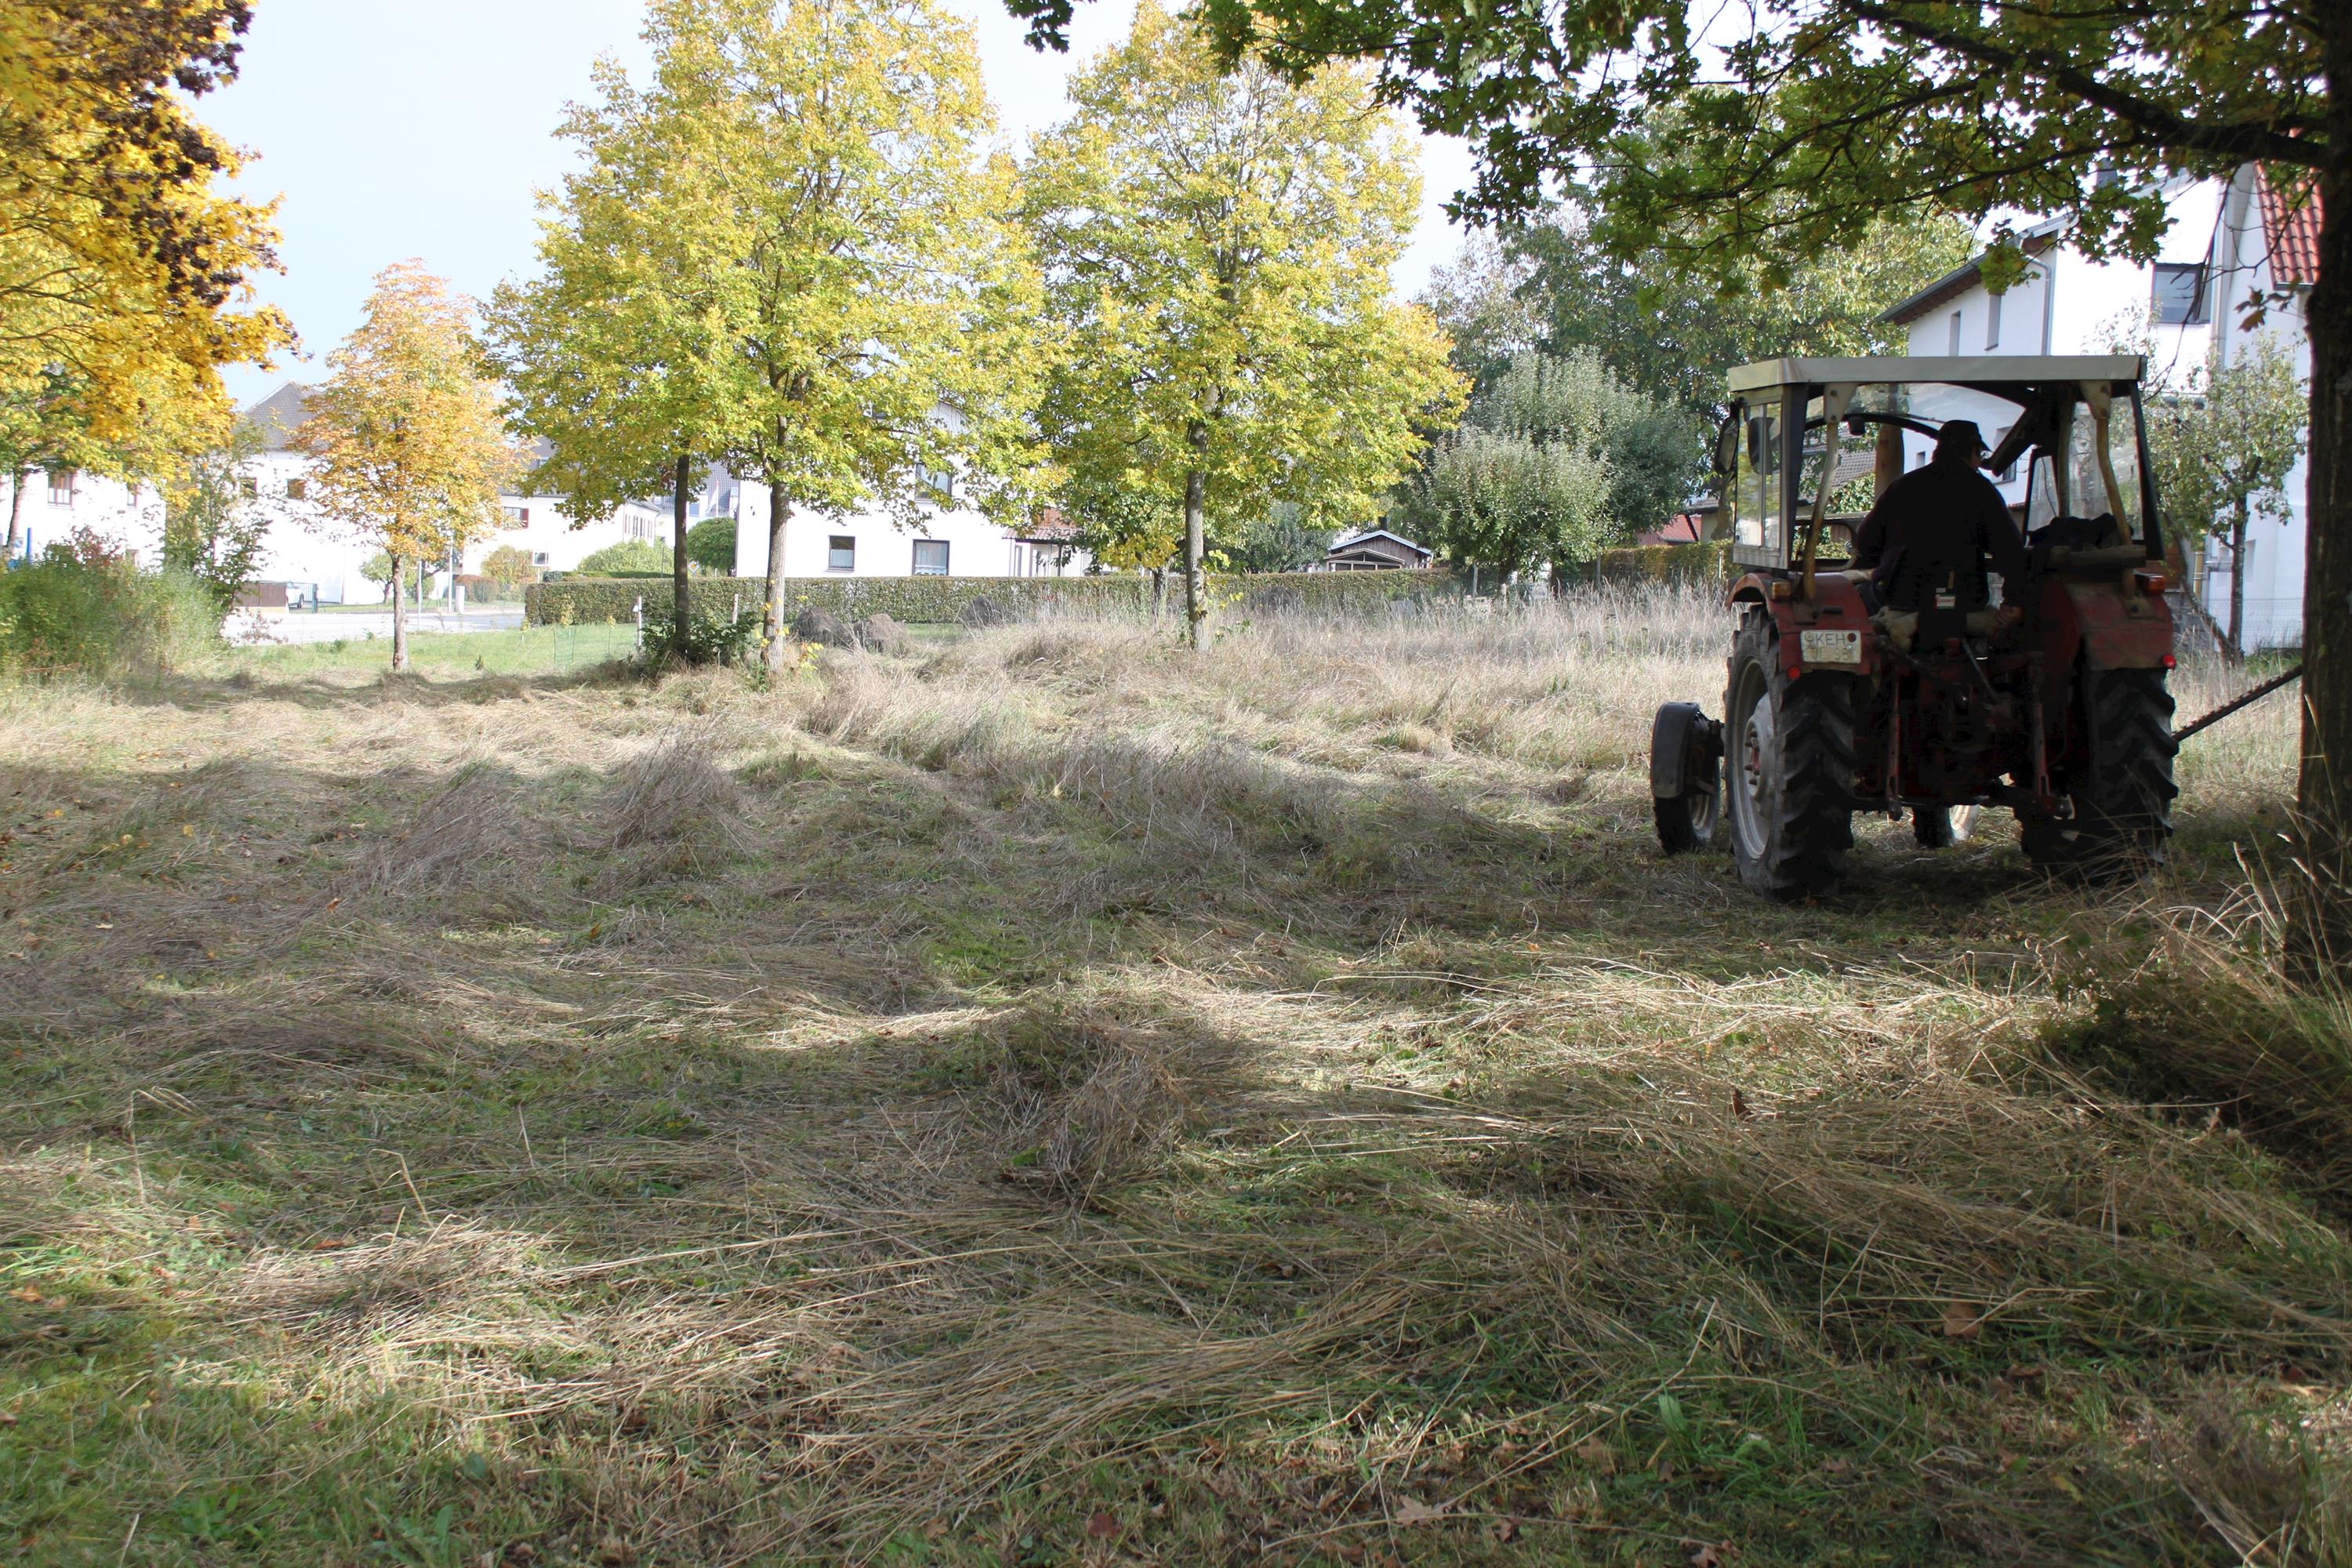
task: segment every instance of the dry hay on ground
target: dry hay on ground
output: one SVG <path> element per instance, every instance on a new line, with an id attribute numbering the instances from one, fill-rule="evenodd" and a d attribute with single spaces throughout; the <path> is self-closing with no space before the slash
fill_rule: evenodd
<path id="1" fill-rule="evenodd" d="M 2328 1086 L 2342 1084 L 2343 1009 L 2265 978 L 2235 846 L 2261 844 L 2288 774 L 2288 710 L 2255 710 L 2187 759 L 2179 863 L 2138 902 L 2046 886 L 1999 834 L 1938 857 L 1868 828 L 1850 892 L 1796 910 L 1750 901 L 1717 858 L 1664 860 L 1650 843 L 1643 753 L 1657 700 L 1717 697 L 1723 626 L 1712 605 L 1602 596 L 1516 619 L 1333 625 L 1262 617 L 1192 659 L 1147 624 L 1003 626 L 899 658 L 845 651 L 765 692 L 719 672 L 632 682 L 251 681 L 0 692 L 9 1026 L 0 1236 L 0 1520 L 35 1560 L 320 1562 L 1680 1562 L 1727 1544 L 1746 1562 L 2341 1560 L 2351 1294 Z M 2230 678 L 2187 671 L 2187 712 Z"/>

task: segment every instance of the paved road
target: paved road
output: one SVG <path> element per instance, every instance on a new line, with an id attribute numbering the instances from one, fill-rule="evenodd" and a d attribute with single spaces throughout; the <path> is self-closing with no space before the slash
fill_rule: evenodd
<path id="1" fill-rule="evenodd" d="M 359 640 L 370 636 L 387 640 L 392 635 L 392 616 L 388 610 L 382 614 L 297 612 L 259 616 L 242 614 L 233 616 L 224 631 L 232 642 L 256 645 L 329 642 L 339 638 Z M 406 616 L 410 633 L 500 631 L 518 628 L 523 624 L 520 608 L 508 607 L 457 616 L 434 611 L 413 611 Z"/>

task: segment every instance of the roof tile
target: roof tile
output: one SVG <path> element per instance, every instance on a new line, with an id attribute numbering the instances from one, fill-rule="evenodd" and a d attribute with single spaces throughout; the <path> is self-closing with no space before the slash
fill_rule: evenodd
<path id="1" fill-rule="evenodd" d="M 2284 184 L 2274 183 L 2268 165 L 2257 167 L 2257 185 L 2267 251 L 2274 283 L 2282 287 L 2315 283 L 2320 270 L 2319 242 L 2323 213 L 2318 189 L 2313 182 L 2300 176 L 2290 176 Z"/>

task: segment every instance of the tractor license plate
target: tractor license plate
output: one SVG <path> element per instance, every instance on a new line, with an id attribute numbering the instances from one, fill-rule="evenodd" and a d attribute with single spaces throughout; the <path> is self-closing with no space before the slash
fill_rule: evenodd
<path id="1" fill-rule="evenodd" d="M 1862 634 L 1857 630 L 1803 630 L 1801 635 L 1801 652 L 1803 662 L 1810 664 L 1840 664 L 1859 666 L 1863 661 Z"/>

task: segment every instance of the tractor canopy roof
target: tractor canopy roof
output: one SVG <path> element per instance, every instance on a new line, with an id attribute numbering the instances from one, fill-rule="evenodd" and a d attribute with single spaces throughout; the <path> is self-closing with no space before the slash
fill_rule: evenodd
<path id="1" fill-rule="evenodd" d="M 1935 383 L 1964 386 L 1994 394 L 2064 383 L 2104 382 L 2116 385 L 2119 395 L 2143 379 L 2145 361 L 2137 355 L 1989 355 L 1950 356 L 1783 357 L 1741 366 L 1729 374 L 1728 389 L 1733 395 L 1790 385 L 1883 384 Z"/>

